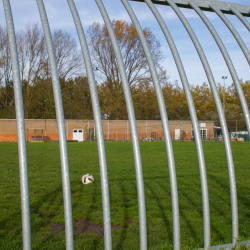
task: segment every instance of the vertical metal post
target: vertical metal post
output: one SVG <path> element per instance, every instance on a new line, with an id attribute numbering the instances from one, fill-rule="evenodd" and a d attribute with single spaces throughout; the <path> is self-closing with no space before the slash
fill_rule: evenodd
<path id="1" fill-rule="evenodd" d="M 101 13 L 111 40 L 111 41 L 116 58 L 120 73 L 122 81 L 125 98 L 128 114 L 132 138 L 132 142 L 134 154 L 135 168 L 136 174 L 137 190 L 138 200 L 139 216 L 140 238 L 140 248 L 144 250 L 147 249 L 147 234 L 146 215 L 146 211 L 145 198 L 143 177 L 142 166 L 140 151 L 136 122 L 132 98 L 131 94 L 124 64 L 122 60 L 121 52 L 110 20 L 105 8 L 101 0 L 95 0 Z"/>
<path id="2" fill-rule="evenodd" d="M 68 137 L 68 119 L 67 122 L 67 140 L 69 140 Z"/>
<path id="3" fill-rule="evenodd" d="M 46 141 L 46 113 L 47 105 L 47 101 L 45 99 L 45 143 Z"/>
<path id="4" fill-rule="evenodd" d="M 232 216 L 232 243 L 235 244 L 238 238 L 238 212 L 237 197 L 235 176 L 233 159 L 230 141 L 226 122 L 218 91 L 216 85 L 212 72 L 204 52 L 195 34 L 190 25 L 184 16 L 178 8 L 173 2 L 172 0 L 167 0 L 171 5 L 174 10 L 182 22 L 190 36 L 198 53 L 201 60 L 207 76 L 209 81 L 214 98 L 222 130 L 224 140 L 224 144 L 226 155 L 228 171 L 230 187 L 231 206 Z M 219 39 L 218 35 L 214 28 L 205 15 L 200 9 L 192 0 L 188 0 L 189 3 L 205 23 L 212 33 L 213 30 L 214 38 Z M 235 73 L 233 78 L 235 81 L 235 85 L 238 78 L 236 74 L 235 70 L 229 57 L 230 65 L 230 71 Z M 247 116 L 246 107 L 244 104 L 244 108 L 242 108 Z M 226 51 L 225 46 L 223 50 Z M 240 98 L 242 100 L 242 94 Z M 222 49 L 222 47 L 219 48 Z M 249 111 L 248 114 L 249 117 Z"/>
<path id="5" fill-rule="evenodd" d="M 99 102 L 97 90 L 96 83 L 94 76 L 93 69 L 90 57 L 90 55 L 87 43 L 81 22 L 80 18 L 73 0 L 67 0 L 69 6 L 73 17 L 78 34 L 81 47 L 85 63 L 86 70 L 88 78 L 89 85 L 92 103 L 94 118 L 94 134 L 96 129 L 98 152 L 101 183 L 102 195 L 103 220 L 104 232 L 104 242 L 105 250 L 111 250 L 112 248 L 111 218 L 110 211 L 110 206 L 109 189 L 107 169 L 106 155 L 103 131 L 102 121 Z"/>
<path id="6" fill-rule="evenodd" d="M 147 120 L 146 122 L 146 138 L 147 136 Z"/>
<path id="7" fill-rule="evenodd" d="M 227 78 L 227 76 L 223 76 L 222 78 L 224 82 L 224 86 L 222 87 L 224 87 L 223 92 L 223 108 L 225 114 L 225 92 L 226 88 L 225 85 L 225 81 Z"/>
<path id="8" fill-rule="evenodd" d="M 236 121 L 236 133 L 237 131 L 237 119 Z"/>
<path id="9" fill-rule="evenodd" d="M 210 131 L 208 136 L 206 136 L 210 139 L 208 140 L 211 141 L 211 133 Z M 211 126 L 211 132 L 213 129 L 212 122 L 210 122 Z"/>
<path id="10" fill-rule="evenodd" d="M 184 68 L 180 57 L 177 49 L 169 31 L 168 30 L 166 25 L 160 14 L 153 4 L 151 0 L 144 0 L 147 4 L 156 18 L 162 30 L 169 45 L 177 67 L 182 82 L 186 97 L 192 122 L 193 129 L 195 140 L 199 167 L 201 183 L 203 214 L 204 239 L 204 246 L 205 248 L 209 247 L 210 243 L 210 217 L 209 202 L 207 180 L 205 162 L 199 126 L 195 108 L 190 88 Z M 180 139 L 182 134 L 182 121 L 180 127 Z"/>
<path id="11" fill-rule="evenodd" d="M 108 142 L 109 140 L 109 119 L 108 121 Z"/>
<path id="12" fill-rule="evenodd" d="M 64 117 L 63 106 L 59 78 L 57 70 L 56 56 L 55 55 L 49 24 L 46 13 L 44 5 L 42 0 L 37 0 L 37 4 L 39 11 L 43 27 L 44 33 L 51 72 L 52 81 L 54 96 L 56 112 L 58 130 L 59 142 L 60 153 L 61 165 L 62 178 L 63 188 L 64 208 L 65 226 L 66 248 L 68 250 L 74 250 L 73 231 L 73 227 L 72 210 L 71 199 L 70 176 L 69 171 L 68 156 L 66 138 Z"/>
<path id="13" fill-rule="evenodd" d="M 177 186 L 177 182 L 175 166 L 171 137 L 168 119 L 166 109 L 165 103 L 161 87 L 156 69 L 149 47 L 142 29 L 137 18 L 127 0 L 121 0 L 129 15 L 135 27 L 145 53 L 151 74 L 153 81 L 160 111 L 163 127 L 165 142 L 168 159 L 169 170 L 171 190 L 172 207 L 173 221 L 174 249 L 180 249 L 180 232 L 179 211 L 178 195 Z M 152 138 L 151 126 L 149 130 L 150 138 Z"/>
<path id="14" fill-rule="evenodd" d="M 88 121 L 88 141 L 90 141 L 90 138 L 89 133 L 90 135 L 89 126 L 89 119 Z"/>
<path id="15" fill-rule="evenodd" d="M 6 21 L 9 41 L 11 58 L 12 65 L 13 79 L 14 91 L 15 103 L 17 130 L 18 144 L 19 166 L 20 181 L 21 197 L 22 225 L 23 245 L 23 250 L 31 250 L 31 238 L 30 215 L 29 190 L 28 175 L 28 168 L 26 146 L 25 130 L 24 111 L 23 104 L 22 87 L 20 75 L 18 58 L 16 41 L 15 32 L 11 8 L 9 0 L 3 0 L 3 3 Z"/>
<path id="16" fill-rule="evenodd" d="M 129 140 L 128 133 L 128 119 L 127 122 L 127 140 Z"/>
<path id="17" fill-rule="evenodd" d="M 182 120 L 180 123 L 180 139 L 182 135 Z"/>

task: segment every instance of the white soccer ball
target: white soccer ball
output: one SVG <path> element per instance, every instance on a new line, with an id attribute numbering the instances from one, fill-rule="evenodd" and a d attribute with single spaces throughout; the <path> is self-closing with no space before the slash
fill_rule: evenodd
<path id="1" fill-rule="evenodd" d="M 83 175 L 81 179 L 83 184 L 89 184 L 94 182 L 94 177 L 90 174 L 87 174 Z"/>

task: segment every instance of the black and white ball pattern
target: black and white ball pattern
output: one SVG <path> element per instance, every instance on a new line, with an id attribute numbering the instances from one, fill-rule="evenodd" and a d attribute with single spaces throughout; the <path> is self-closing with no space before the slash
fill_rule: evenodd
<path id="1" fill-rule="evenodd" d="M 90 174 L 86 174 L 82 176 L 82 180 L 81 178 L 83 184 L 89 184 L 94 182 L 94 177 Z"/>

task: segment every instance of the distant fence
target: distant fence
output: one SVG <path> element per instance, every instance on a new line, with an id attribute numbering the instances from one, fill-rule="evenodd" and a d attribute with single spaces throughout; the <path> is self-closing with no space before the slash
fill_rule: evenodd
<path id="1" fill-rule="evenodd" d="M 34 119 L 25 119 L 26 142 L 44 142 L 57 141 L 59 140 L 56 120 Z M 131 141 L 131 133 L 128 120 L 102 120 L 103 135 L 105 141 Z M 78 129 L 83 129 L 83 141 L 93 141 L 97 140 L 95 129 L 95 124 L 94 120 L 65 120 L 66 141 L 73 141 L 73 130 Z M 155 141 L 165 141 L 162 123 L 160 120 L 151 121 L 153 120 L 137 120 L 137 125 L 138 139 L 142 140 L 145 138 L 151 138 Z M 179 120 L 170 120 L 169 123 L 171 139 L 177 141 L 194 141 L 193 127 L 191 121 Z M 219 121 L 199 121 L 200 133 L 201 139 L 204 141 L 210 141 L 214 140 L 218 141 L 222 141 L 222 131 Z M 16 119 L 0 119 L 0 142 L 17 142 L 17 138 Z M 244 138 L 245 142 L 249 140 L 246 124 L 244 120 L 226 120 L 229 138 L 233 141 L 237 141 L 236 138 Z"/>

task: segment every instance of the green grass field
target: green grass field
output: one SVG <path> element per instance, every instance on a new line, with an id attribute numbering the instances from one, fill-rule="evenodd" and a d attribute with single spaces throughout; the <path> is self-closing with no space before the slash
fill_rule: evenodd
<path id="1" fill-rule="evenodd" d="M 65 249 L 65 236 L 63 231 L 56 234 L 52 232 L 52 226 L 60 227 L 64 222 L 60 160 L 58 143 L 28 143 L 27 148 L 28 158 L 32 240 L 32 248 L 37 250 L 46 249 Z M 138 208 L 132 146 L 131 142 L 107 142 L 106 145 L 112 221 L 113 228 L 112 233 L 113 249 L 139 249 Z M 172 249 L 172 219 L 170 190 L 167 160 L 164 142 L 140 142 L 143 167 L 147 212 L 148 242 L 149 249 Z M 73 218 L 75 231 L 80 221 L 85 221 L 89 227 L 100 228 L 102 223 L 102 205 L 97 146 L 96 142 L 85 142 L 81 143 L 69 143 L 68 148 L 72 195 Z M 191 142 L 173 142 L 177 175 L 180 211 L 181 239 L 181 249 L 193 249 L 203 246 L 203 228 L 201 194 L 198 165 L 195 144 Z M 0 143 L 0 170 L 1 174 L 0 183 L 0 249 L 22 249 L 22 236 L 18 160 L 17 143 Z M 211 218 L 211 245 L 217 245 L 231 243 L 231 214 L 228 175 L 223 143 L 203 143 L 205 156 L 208 180 Z M 250 143 L 233 143 L 232 147 L 234 159 L 238 194 L 240 241 L 250 240 L 250 165 L 247 157 L 250 152 Z M 103 237 L 88 231 L 84 233 L 78 233 L 74 235 L 75 249 L 103 249 Z M 91 173 L 95 179 L 94 184 L 84 186 L 81 182 L 81 176 L 86 173 Z"/>

